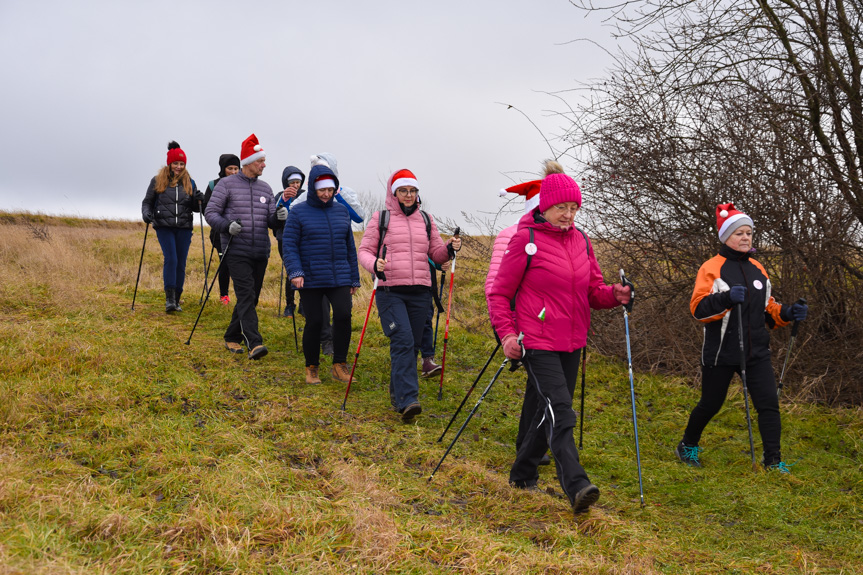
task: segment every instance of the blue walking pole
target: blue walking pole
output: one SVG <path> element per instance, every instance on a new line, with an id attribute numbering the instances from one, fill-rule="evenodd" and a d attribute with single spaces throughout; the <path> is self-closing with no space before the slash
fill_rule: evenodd
<path id="1" fill-rule="evenodd" d="M 634 430 L 637 464 L 640 495 L 641 506 L 644 507 L 644 502 L 642 472 L 640 456 L 636 409 L 636 401 L 635 397 L 630 340 L 629 325 L 629 315 L 631 314 L 635 296 L 635 292 L 634 285 L 625 277 L 624 270 L 620 268 L 620 277 L 622 286 L 630 286 L 630 299 L 629 303 L 623 306 L 624 310 L 624 316 L 628 365 L 628 371 L 631 397 L 632 415 Z"/>

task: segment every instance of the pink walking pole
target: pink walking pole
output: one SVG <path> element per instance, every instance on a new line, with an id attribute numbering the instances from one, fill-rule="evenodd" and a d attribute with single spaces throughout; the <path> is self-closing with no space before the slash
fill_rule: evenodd
<path id="1" fill-rule="evenodd" d="M 378 284 L 379 277 L 377 274 L 374 280 L 372 293 L 360 337 L 347 387 L 342 407 L 342 411 L 346 411 L 346 403 L 351 386 L 352 381 L 358 360 L 371 311 L 374 300 Z M 386 245 L 383 248 L 381 259 L 385 259 L 386 255 Z"/>
<path id="2" fill-rule="evenodd" d="M 441 376 L 439 386 L 438 401 L 442 400 L 442 390 L 446 361 L 446 355 L 449 331 L 449 325 L 453 288 L 455 273 L 456 255 L 454 255 L 452 259 L 450 281 L 448 296 L 446 320 L 445 324 L 444 341 L 441 366 Z M 457 227 L 453 236 L 458 236 L 460 231 Z"/>

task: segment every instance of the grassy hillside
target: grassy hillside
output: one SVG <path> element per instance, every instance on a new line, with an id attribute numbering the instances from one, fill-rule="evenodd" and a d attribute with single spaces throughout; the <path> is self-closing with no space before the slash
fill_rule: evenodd
<path id="1" fill-rule="evenodd" d="M 549 466 L 541 469 L 540 492 L 515 491 L 507 483 L 525 374 L 504 372 L 432 482 L 426 481 L 455 431 L 441 444 L 435 442 L 494 346 L 481 305 L 481 263 L 459 260 L 443 402 L 436 401 L 438 379 L 421 381 L 424 414 L 407 426 L 388 408 L 388 346 L 373 310 L 346 413 L 340 410 L 345 388 L 324 375 L 322 386 L 305 386 L 290 320 L 277 317 L 279 263 L 272 258 L 258 311 L 270 355 L 258 363 L 227 353 L 221 342 L 231 311 L 211 299 L 189 346 L 185 344 L 196 315 L 202 276 L 200 233 L 193 239 L 183 314 L 164 314 L 159 247 L 150 229 L 135 311 L 130 310 L 144 226 L 0 213 L 0 574 L 95 573 L 854 573 L 863 572 L 863 414 L 860 409 L 835 409 L 783 401 L 783 452 L 794 473 L 790 476 L 752 470 L 739 384 L 703 437 L 705 469 L 695 470 L 679 465 L 672 452 L 698 395 L 689 382 L 635 374 L 646 506 L 640 507 L 626 370 L 622 364 L 593 355 L 589 358 L 583 463 L 603 495 L 588 515 L 574 519 Z M 355 296 L 351 355 L 356 347 L 370 292 L 370 282 Z M 638 338 L 641 318 L 636 304 L 631 337 Z M 489 372 L 467 403 L 471 408 L 489 379 Z"/>

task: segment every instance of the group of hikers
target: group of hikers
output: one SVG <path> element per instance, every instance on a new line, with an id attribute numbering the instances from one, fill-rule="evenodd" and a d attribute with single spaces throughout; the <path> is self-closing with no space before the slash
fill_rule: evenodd
<path id="1" fill-rule="evenodd" d="M 376 276 L 377 311 L 383 331 L 390 341 L 390 401 L 406 424 L 421 413 L 417 361 L 420 353 L 424 376 L 440 372 L 430 348 L 434 270 L 453 258 L 462 246 L 457 234 L 444 242 L 433 217 L 421 209 L 420 184 L 410 169 L 396 170 L 386 183 L 384 208 L 367 219 L 354 191 L 340 184 L 335 158 L 328 154 L 313 155 L 308 179 L 295 165 L 284 168 L 281 192 L 276 193 L 260 178 L 266 166 L 266 154 L 253 133 L 242 143 L 240 157 L 226 153 L 219 158 L 220 174 L 201 194 L 186 169 L 186 155 L 175 141 L 169 144 L 167 163 L 152 180 L 142 204 L 143 220 L 155 228 L 164 257 L 163 274 L 167 312 L 179 311 L 194 212 L 203 212 L 228 275 L 219 277 L 221 301 L 229 305 L 228 276 L 233 280 L 236 302 L 224 339 L 227 350 L 258 360 L 268 353 L 259 332 L 256 309 L 271 248 L 269 233 L 273 229 L 288 279 L 286 315 L 294 315 L 294 290 L 298 291 L 306 324 L 303 333 L 306 384 L 318 384 L 322 339 L 332 308 L 331 375 L 336 380 L 349 383 L 351 375 L 346 362 L 350 342 L 352 297 L 360 286 L 359 265 Z M 527 379 L 510 479 L 514 487 L 536 490 L 539 466 L 549 463 L 549 449 L 556 466 L 558 482 L 576 514 L 584 513 L 601 495 L 582 467 L 573 435 L 577 417 L 572 407 L 576 381 L 590 323 L 590 310 L 632 305 L 630 283 L 606 284 L 589 237 L 573 223 L 582 205 L 581 187 L 554 161 L 546 161 L 542 178 L 503 190 L 525 197 L 523 217 L 496 237 L 485 287 L 490 322 L 507 358 L 526 367 Z M 778 395 L 770 357 L 769 330 L 807 319 L 806 303 L 779 305 L 771 295 L 771 283 L 762 265 L 751 257 L 753 220 L 730 203 L 716 206 L 719 253 L 700 267 L 689 307 L 695 319 L 704 323 L 701 395 L 674 453 L 685 464 L 701 468 L 699 439 L 705 427 L 722 405 L 735 372 L 745 379 L 757 413 L 765 469 L 790 473 L 781 456 Z M 355 245 L 351 222 L 367 222 L 359 249 Z"/>

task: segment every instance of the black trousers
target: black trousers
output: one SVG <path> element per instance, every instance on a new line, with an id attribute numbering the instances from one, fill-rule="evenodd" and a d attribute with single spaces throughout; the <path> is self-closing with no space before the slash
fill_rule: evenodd
<path id="1" fill-rule="evenodd" d="M 554 458 L 558 477 L 562 489 L 572 503 L 577 492 L 591 483 L 579 460 L 579 455 L 573 436 L 573 429 L 577 419 L 571 405 L 578 373 L 581 349 L 573 352 L 558 352 L 527 349 L 523 358 L 529 380 L 536 390 L 538 406 L 526 435 L 518 451 L 510 472 L 510 481 L 518 487 L 534 486 L 538 479 L 538 464 L 550 446 Z"/>
<path id="2" fill-rule="evenodd" d="M 229 251 L 225 260 L 229 268 L 234 284 L 234 289 L 237 300 L 233 310 L 231 321 L 225 333 L 224 338 L 226 342 L 245 343 L 249 350 L 264 343 L 258 329 L 258 319 L 256 308 L 265 275 L 268 260 L 255 260 L 241 256 L 236 256 Z"/>
<path id="3" fill-rule="evenodd" d="M 530 427 L 537 409 L 539 399 L 536 391 L 536 387 L 532 384 L 529 376 L 526 380 L 525 390 L 517 434 L 515 442 L 516 452 L 519 449 L 525 438 Z"/>
<path id="4" fill-rule="evenodd" d="M 781 422 L 775 377 L 769 358 L 746 365 L 747 387 L 757 414 L 757 422 L 762 441 L 764 454 L 764 462 L 769 465 L 781 461 Z M 721 408 L 726 398 L 729 385 L 735 373 L 739 373 L 739 366 L 718 366 L 714 367 L 702 367 L 702 396 L 691 414 L 683 438 L 684 442 L 691 445 L 697 445 L 704 429 L 712 418 Z"/>
<path id="5" fill-rule="evenodd" d="M 352 299 L 349 286 L 331 288 L 304 288 L 300 290 L 300 298 L 305 314 L 306 323 L 303 335 L 303 350 L 306 366 L 319 365 L 322 328 L 324 323 L 324 311 L 323 298 L 327 298 L 332 306 L 333 312 L 333 363 L 345 363 L 351 336 L 351 321 Z"/>

